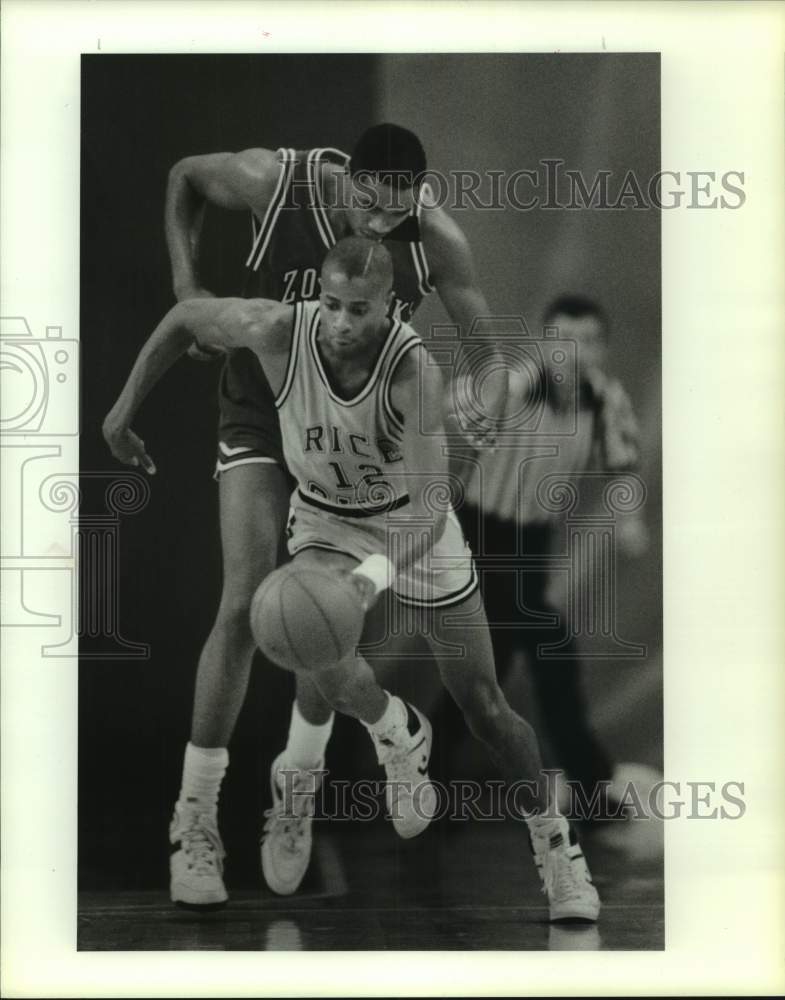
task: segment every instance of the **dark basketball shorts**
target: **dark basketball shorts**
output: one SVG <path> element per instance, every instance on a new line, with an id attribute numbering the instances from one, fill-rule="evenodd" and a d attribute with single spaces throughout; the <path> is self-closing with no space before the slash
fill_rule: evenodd
<path id="1" fill-rule="evenodd" d="M 275 464 L 285 469 L 279 419 L 272 392 L 257 356 L 251 350 L 239 349 L 230 353 L 225 361 L 219 385 L 219 427 L 216 477 L 235 467 L 251 464 Z"/>

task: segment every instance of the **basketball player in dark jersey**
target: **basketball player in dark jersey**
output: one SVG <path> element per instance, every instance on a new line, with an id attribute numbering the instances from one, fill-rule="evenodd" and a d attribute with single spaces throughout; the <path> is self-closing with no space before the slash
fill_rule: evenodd
<path id="1" fill-rule="evenodd" d="M 197 266 L 200 226 L 206 202 L 230 210 L 250 210 L 253 226 L 245 295 L 273 297 L 287 303 L 319 297 L 318 276 L 325 253 L 344 235 L 356 234 L 383 241 L 394 260 L 394 310 L 402 320 L 409 320 L 424 296 L 435 289 L 454 323 L 467 333 L 477 317 L 489 315 L 488 304 L 477 285 L 471 251 L 461 230 L 442 208 L 430 204 L 427 187 L 417 182 L 426 171 L 425 153 L 417 137 L 405 129 L 385 123 L 365 131 L 350 156 L 330 148 L 305 151 L 256 149 L 191 157 L 178 162 L 170 173 L 166 204 L 166 231 L 177 300 L 211 295 L 201 286 Z M 275 567 L 288 509 L 290 491 L 273 399 L 257 359 L 244 350 L 227 357 L 221 381 L 218 473 L 224 578 L 220 608 L 198 664 L 190 742 L 185 753 L 182 785 L 170 838 L 193 858 L 191 884 L 172 886 L 173 900 L 194 906 L 219 904 L 228 899 L 222 877 L 223 852 L 215 820 L 220 785 L 228 763 L 227 746 L 246 693 L 254 646 L 249 623 L 249 602 L 262 579 Z M 272 890 L 285 895 L 296 890 L 308 866 L 311 840 L 309 816 L 294 822 L 280 792 L 279 772 L 296 768 L 304 777 L 321 767 L 334 714 L 307 677 L 299 676 L 286 748 L 273 764 L 271 779 L 273 798 L 262 847 L 263 871 Z M 491 441 L 506 395 L 506 375 L 499 365 L 496 398 L 472 427 L 475 442 Z"/>

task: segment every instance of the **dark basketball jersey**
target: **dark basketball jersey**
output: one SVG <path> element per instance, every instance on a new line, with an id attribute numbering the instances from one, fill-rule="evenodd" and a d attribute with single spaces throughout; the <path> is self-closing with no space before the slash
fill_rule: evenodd
<path id="1" fill-rule="evenodd" d="M 317 298 L 319 294 L 319 276 L 323 259 L 336 240 L 319 186 L 322 164 L 330 163 L 345 167 L 350 159 L 346 154 L 334 149 L 315 149 L 308 151 L 279 149 L 282 166 L 277 188 L 262 220 L 252 213 L 253 244 L 246 262 L 247 274 L 245 296 L 271 298 L 287 303 Z M 421 241 L 419 219 L 421 209 L 419 203 L 409 216 L 384 239 L 384 244 L 392 256 L 394 272 L 394 319 L 408 322 L 424 296 L 433 290 Z"/>
<path id="2" fill-rule="evenodd" d="M 252 213 L 252 245 L 246 263 L 245 297 L 261 297 L 291 303 L 319 298 L 319 275 L 325 255 L 337 241 L 320 188 L 320 176 L 323 163 L 347 166 L 349 155 L 335 149 L 321 148 L 305 151 L 277 150 L 282 166 L 275 191 L 263 218 Z M 277 414 L 272 395 L 257 357 L 248 350 L 234 351 L 226 361 L 219 391 L 221 455 L 219 459 L 219 471 L 237 463 L 267 457 L 283 462 Z M 392 317 L 407 323 L 425 295 L 433 290 L 420 233 L 420 204 L 382 241 L 392 256 L 394 275 Z"/>

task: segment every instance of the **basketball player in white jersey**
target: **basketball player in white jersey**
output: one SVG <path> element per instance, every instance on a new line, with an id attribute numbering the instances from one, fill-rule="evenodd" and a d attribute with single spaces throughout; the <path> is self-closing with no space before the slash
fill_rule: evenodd
<path id="1" fill-rule="evenodd" d="M 416 181 L 427 171 L 425 154 L 417 136 L 402 127 L 383 123 L 365 131 L 349 157 L 337 149 L 255 149 L 187 157 L 171 170 L 166 202 L 166 230 L 177 300 L 211 295 L 202 286 L 198 269 L 199 234 L 205 205 L 250 212 L 253 240 L 246 262 L 245 295 L 288 302 L 316 299 L 323 257 L 338 238 L 354 232 L 383 241 L 393 257 L 394 285 L 393 315 L 408 320 L 426 295 L 435 289 L 452 320 L 467 334 L 477 316 L 488 316 L 488 306 L 475 278 L 472 256 L 462 231 L 443 209 L 427 204 L 428 194 Z M 200 863 L 194 865 L 187 902 L 211 904 L 227 899 L 225 890 L 216 888 L 220 859 L 211 867 L 198 817 L 214 810 L 229 757 L 227 747 L 246 693 L 254 647 L 247 616 L 255 587 L 276 566 L 290 489 L 273 398 L 255 354 L 237 349 L 226 360 L 219 390 L 219 450 L 217 468 L 223 560 L 222 594 L 216 619 L 202 652 L 197 671 L 190 742 L 186 748 L 179 804 L 191 803 L 192 838 Z M 291 838 L 292 822 L 283 815 L 277 772 L 283 768 L 319 769 L 334 721 L 332 712 L 310 679 L 299 675 L 287 743 L 272 769 L 273 811 L 267 821 L 262 849 L 264 875 L 271 889 L 285 895 L 296 889 L 308 866 L 310 833 Z M 478 441 L 488 438 L 495 425 L 479 415 L 476 428 Z M 500 413 L 506 390 L 506 373 L 501 370 L 496 402 Z M 483 380 L 483 402 L 493 409 L 488 379 Z"/>
<path id="2" fill-rule="evenodd" d="M 552 919 L 597 919 L 600 904 L 580 848 L 566 822 L 549 802 L 535 732 L 509 706 L 496 681 L 490 638 L 470 554 L 452 509 L 435 510 L 428 496 L 448 483 L 445 433 L 442 424 L 443 381 L 413 329 L 388 317 L 393 273 L 389 254 L 381 245 L 357 236 L 340 241 L 324 259 L 319 302 L 286 305 L 266 300 L 189 300 L 170 309 L 143 349 L 115 406 L 105 421 L 104 431 L 115 458 L 150 469 L 152 461 L 130 425 L 143 399 L 165 371 L 195 340 L 200 347 L 254 350 L 263 365 L 279 411 L 286 463 L 297 479 L 289 522 L 289 548 L 297 563 L 325 568 L 351 581 L 364 608 L 385 588 L 427 617 L 426 634 L 445 686 L 463 711 L 466 722 L 509 782 L 525 782 L 526 821 Z M 363 658 L 353 654 L 312 673 L 312 679 L 332 708 L 360 720 L 369 731 L 388 778 L 387 802 L 402 836 L 413 836 L 426 826 L 434 804 L 428 794 L 427 769 L 431 744 L 430 724 L 419 712 L 381 689 Z M 446 625 L 448 615 L 472 614 L 471 627 Z M 444 653 L 457 643 L 465 652 L 459 659 Z"/>

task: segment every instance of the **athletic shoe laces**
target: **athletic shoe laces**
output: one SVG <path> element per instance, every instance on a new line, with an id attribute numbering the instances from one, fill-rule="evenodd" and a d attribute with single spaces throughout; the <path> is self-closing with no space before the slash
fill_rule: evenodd
<path id="1" fill-rule="evenodd" d="M 410 739 L 405 742 L 396 742 L 394 738 L 375 738 L 378 763 L 386 768 L 388 777 L 393 780 L 404 780 L 412 775 L 410 773 L 412 768 Z M 401 735 L 409 736 L 408 732 L 404 727 Z"/>
<path id="2" fill-rule="evenodd" d="M 585 889 L 585 880 L 580 876 L 577 865 L 572 861 L 564 848 L 561 847 L 547 851 L 543 864 L 543 892 L 560 901 L 580 897 Z"/>
<path id="3" fill-rule="evenodd" d="M 287 809 L 280 788 L 274 804 L 263 813 L 266 818 L 264 829 L 266 835 L 274 835 L 279 841 L 284 850 L 292 854 L 297 854 L 302 848 L 308 825 L 312 817 L 315 789 L 309 790 L 307 786 L 308 780 L 314 781 L 314 777 L 306 772 L 297 776 L 292 786 L 292 791 L 297 791 L 301 794 L 291 796 L 293 800 L 292 809 Z"/>
<path id="4" fill-rule="evenodd" d="M 192 814 L 188 819 L 185 827 L 180 831 L 179 836 L 187 861 L 188 869 L 200 875 L 210 875 L 219 873 L 219 859 L 223 853 L 219 836 L 211 827 L 202 814 Z"/>

